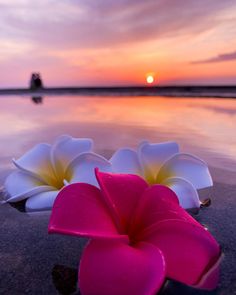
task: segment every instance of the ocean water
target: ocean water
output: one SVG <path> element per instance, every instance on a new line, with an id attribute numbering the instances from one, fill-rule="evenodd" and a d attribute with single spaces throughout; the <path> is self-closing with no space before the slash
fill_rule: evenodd
<path id="1" fill-rule="evenodd" d="M 27 96 L 3 96 L 0 100 L 0 175 L 4 176 L 12 168 L 11 159 L 20 157 L 25 152 L 36 144 L 42 142 L 52 143 L 60 134 L 68 134 L 75 137 L 88 137 L 93 139 L 95 151 L 109 158 L 115 150 L 121 147 L 127 147 L 136 148 L 141 141 L 146 140 L 152 142 L 175 141 L 179 143 L 181 151 L 195 154 L 207 162 L 211 166 L 236 171 L 236 100 L 232 99 L 173 97 L 143 96 L 118 96 L 94 96 L 58 95 L 56 96 L 35 97 Z"/>

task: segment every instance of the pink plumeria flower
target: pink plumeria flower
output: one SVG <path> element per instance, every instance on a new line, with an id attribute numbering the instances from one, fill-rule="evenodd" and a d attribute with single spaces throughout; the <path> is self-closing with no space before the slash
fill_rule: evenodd
<path id="1" fill-rule="evenodd" d="M 208 289 L 214 289 L 218 283 L 220 247 L 208 231 L 198 223 L 181 207 L 175 193 L 166 186 L 158 185 L 149 186 L 142 178 L 136 175 L 103 173 L 95 171 L 100 188 L 84 183 L 73 184 L 66 187 L 60 192 L 54 204 L 49 224 L 49 233 L 65 234 L 91 238 L 82 255 L 79 272 L 79 282 L 80 290 L 83 295 L 132 295 L 147 295 L 156 294 L 163 284 L 165 278 L 173 279 L 191 286 Z"/>
<path id="2" fill-rule="evenodd" d="M 147 142 L 142 142 L 137 151 L 127 148 L 123 148 L 116 151 L 110 160 L 112 167 L 112 171 L 116 173 L 130 173 L 140 175 L 150 184 L 162 184 L 167 186 L 173 190 L 177 195 L 181 206 L 186 209 L 189 208 L 199 208 L 201 204 L 197 190 L 206 187 L 212 186 L 213 182 L 206 163 L 192 154 L 180 153 L 177 143 L 173 142 L 165 142 L 157 144 L 151 144 Z"/>
<path id="3" fill-rule="evenodd" d="M 6 192 L 5 198 L 7 202 L 16 202 L 27 199 L 25 207 L 27 212 L 49 210 L 52 208 L 54 201 L 60 190 L 66 185 L 76 182 L 86 182 L 92 184 L 98 184 L 94 175 L 94 168 L 98 167 L 103 171 L 110 171 L 111 165 L 106 159 L 101 156 L 91 152 L 93 140 L 85 138 L 76 138 L 66 135 L 61 135 L 52 145 L 45 143 L 40 143 L 34 147 L 17 160 L 13 160 L 14 165 L 19 169 L 10 174 L 7 178 L 4 185 Z"/>

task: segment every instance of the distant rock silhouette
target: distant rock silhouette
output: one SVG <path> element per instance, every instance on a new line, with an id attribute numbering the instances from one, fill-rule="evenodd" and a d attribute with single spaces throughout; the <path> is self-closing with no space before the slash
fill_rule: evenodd
<path id="1" fill-rule="evenodd" d="M 30 83 L 30 89 L 33 90 L 38 90 L 43 88 L 43 85 L 42 80 L 40 76 L 40 73 L 32 73 Z"/>

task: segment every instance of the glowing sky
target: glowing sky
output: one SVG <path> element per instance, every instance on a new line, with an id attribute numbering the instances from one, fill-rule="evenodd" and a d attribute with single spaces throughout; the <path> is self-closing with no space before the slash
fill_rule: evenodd
<path id="1" fill-rule="evenodd" d="M 21 87 L 28 86 L 31 71 L 41 71 L 45 86 L 54 86 L 141 85 L 146 83 L 146 73 L 155 73 L 155 81 L 162 84 L 236 84 L 236 0 L 230 0 L 123 0 L 69 0 L 65 1 L 47 0 L 34 1 L 26 0 L 0 0 L 0 87 Z"/>

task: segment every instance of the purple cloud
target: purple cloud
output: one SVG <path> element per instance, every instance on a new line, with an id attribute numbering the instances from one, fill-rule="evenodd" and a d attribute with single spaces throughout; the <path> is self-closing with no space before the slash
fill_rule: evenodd
<path id="1" fill-rule="evenodd" d="M 163 44 L 168 46 L 167 51 L 171 62 L 182 58 L 178 51 L 186 44 L 186 50 L 192 58 L 187 55 L 183 58 L 190 60 L 195 58 L 191 49 L 198 41 L 198 34 L 202 38 L 201 34 L 207 32 L 206 36 L 212 32 L 225 32 L 227 36 L 235 36 L 236 18 L 229 18 L 228 13 L 232 14 L 236 9 L 235 0 L 148 0 L 144 1 L 138 0 L 70 0 L 66 1 L 50 0 L 33 1 L 27 0 L 0 0 L 0 39 L 1 85 L 7 86 L 25 85 L 29 73 L 33 71 L 42 72 L 49 85 L 77 85 L 107 83 L 105 75 L 103 83 L 101 78 L 104 69 L 120 67 L 115 64 L 108 64 L 114 56 L 114 60 L 123 53 L 125 58 L 140 49 L 144 53 L 151 54 L 151 41 L 155 41 L 153 48 L 153 56 L 158 56 L 158 45 L 160 44 L 160 56 L 162 56 Z M 134 60 L 130 63 L 137 68 L 149 67 L 148 59 L 134 54 Z M 222 36 L 217 34 L 217 43 Z M 163 58 L 168 64 L 168 58 L 164 56 Z M 201 52 L 205 52 L 205 48 L 200 48 Z"/>
<path id="2" fill-rule="evenodd" d="M 222 62 L 236 60 L 236 51 L 229 53 L 219 54 L 218 56 L 203 60 L 195 61 L 191 62 L 191 64 L 200 64 L 211 63 Z"/>
<path id="3" fill-rule="evenodd" d="M 174 37 L 180 35 L 187 36 L 193 33 L 199 33 L 207 30 L 220 23 L 218 17 L 223 10 L 227 9 L 231 6 L 235 5 L 235 0 L 228 0 L 224 1 L 216 0 L 149 0 L 145 1 L 123 0 L 112 1 L 106 0 L 82 0 L 78 1 L 74 0 L 66 1 L 45 0 L 34 2 L 27 0 L 20 1 L 11 1 L 11 5 L 6 1 L 1 5 L 0 18 L 1 29 L 2 34 L 17 41 L 29 41 L 36 45 L 42 45 L 43 42 L 46 48 L 51 48 L 57 46 L 61 48 L 84 48 L 105 47 L 127 43 L 131 43 L 166 37 Z"/>

